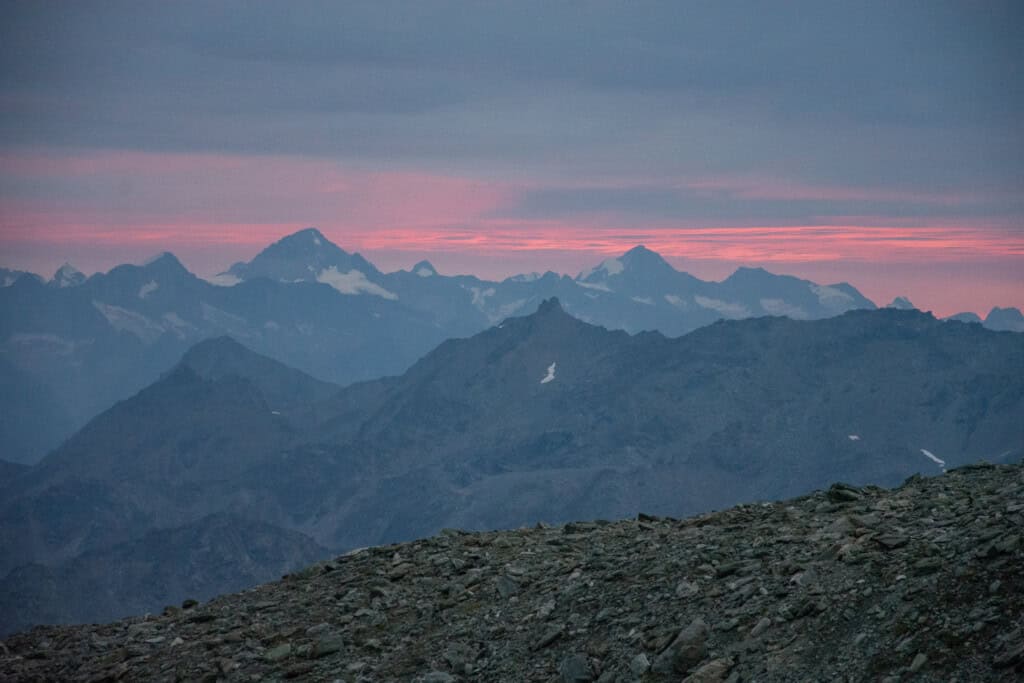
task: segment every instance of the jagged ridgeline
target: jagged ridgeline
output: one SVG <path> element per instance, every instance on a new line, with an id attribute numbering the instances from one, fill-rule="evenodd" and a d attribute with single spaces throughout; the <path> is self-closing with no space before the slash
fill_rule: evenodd
<path id="1" fill-rule="evenodd" d="M 1024 552 L 1024 470 L 1020 465 L 964 467 L 933 478 L 914 477 L 896 490 L 840 485 L 790 501 L 748 505 L 682 520 L 643 515 L 632 521 L 574 523 L 510 531 L 473 533 L 451 530 L 427 539 L 352 552 L 248 591 L 101 626 L 44 627 L 8 639 L 0 650 L 0 675 L 15 680 L 268 680 L 291 679 L 357 681 L 555 681 L 565 683 L 655 681 L 1018 681 L 1024 673 Z"/>
<path id="2" fill-rule="evenodd" d="M 469 276 L 441 274 L 426 260 L 407 270 L 384 273 L 360 255 L 344 251 L 312 227 L 272 243 L 253 259 L 206 281 L 189 272 L 172 254 L 165 253 L 143 265 L 123 265 L 87 278 L 67 264 L 47 282 L 35 275 L 0 269 L 0 381 L 6 389 L 0 396 L 0 459 L 32 465 L 98 414 L 154 382 L 176 364 L 186 350 L 204 339 L 228 335 L 255 351 L 325 381 L 343 384 L 401 374 L 445 339 L 474 335 L 510 316 L 530 313 L 546 298 L 558 297 L 565 310 L 581 320 L 632 333 L 653 329 L 674 337 L 724 318 L 735 319 L 778 314 L 797 319 L 821 319 L 856 309 L 874 309 L 876 305 L 848 283 L 820 284 L 755 268 L 741 268 L 722 282 L 704 281 L 675 269 L 658 254 L 640 245 L 575 277 L 553 273 L 519 275 L 497 282 Z M 1024 331 L 1024 320 L 1017 309 L 996 309 L 983 322 L 992 329 Z M 977 314 L 963 313 L 957 319 L 982 323 Z"/>
<path id="3" fill-rule="evenodd" d="M 278 576 L 327 552 L 422 538 L 446 527 L 483 531 L 579 520 L 633 518 L 638 511 L 679 517 L 746 502 L 787 498 L 842 480 L 854 485 L 895 485 L 917 472 L 929 475 L 983 459 L 996 463 L 1020 460 L 1024 434 L 1024 336 L 957 322 L 943 322 L 915 310 L 865 310 L 819 321 L 761 318 L 716 323 L 674 340 L 657 333 L 629 334 L 583 323 L 550 298 L 532 315 L 510 318 L 470 338 L 446 341 L 400 376 L 338 388 L 271 360 L 226 337 L 201 342 L 164 378 L 103 413 L 35 467 L 15 471 L 0 506 L 0 606 L 6 634 L 35 623 L 97 621 L 158 609 L 187 597 L 204 599 Z M 190 583 L 169 580 L 170 557 Z"/>

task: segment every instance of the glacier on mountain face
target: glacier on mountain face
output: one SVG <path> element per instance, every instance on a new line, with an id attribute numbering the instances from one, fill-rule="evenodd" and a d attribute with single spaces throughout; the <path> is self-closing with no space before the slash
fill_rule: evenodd
<path id="1" fill-rule="evenodd" d="M 343 294 L 350 295 L 357 295 L 365 293 L 377 296 L 390 300 L 397 300 L 398 296 L 367 279 L 364 273 L 354 269 L 346 273 L 339 272 L 335 265 L 320 271 L 316 277 L 317 281 L 329 285 Z"/>
<path id="2" fill-rule="evenodd" d="M 158 289 L 159 285 L 156 281 L 152 280 L 141 286 L 138 292 L 138 298 L 144 299 L 150 294 Z"/>

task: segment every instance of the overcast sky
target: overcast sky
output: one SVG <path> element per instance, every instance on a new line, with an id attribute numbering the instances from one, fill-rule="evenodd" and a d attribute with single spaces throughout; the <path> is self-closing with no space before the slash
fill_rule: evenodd
<path id="1" fill-rule="evenodd" d="M 1024 11 L 1017 2 L 486 2 L 375 2 L 0 3 L 0 264 L 49 271 L 68 259 L 88 273 L 169 248 L 197 273 L 210 275 L 296 228 L 316 226 L 345 249 L 360 251 L 386 269 L 407 267 L 426 255 L 443 271 L 499 276 L 522 270 L 576 271 L 641 241 L 698 276 L 722 278 L 738 265 L 758 265 L 823 281 L 848 280 L 883 304 L 898 293 L 940 313 L 1024 303 Z"/>

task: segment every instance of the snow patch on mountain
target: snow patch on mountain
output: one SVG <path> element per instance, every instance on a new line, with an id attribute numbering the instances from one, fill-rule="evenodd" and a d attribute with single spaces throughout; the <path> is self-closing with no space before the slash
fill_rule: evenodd
<path id="1" fill-rule="evenodd" d="M 687 302 L 679 296 L 671 294 L 665 294 L 664 297 L 665 301 L 674 306 L 681 309 L 685 310 L 689 308 L 689 306 Z"/>
<path id="2" fill-rule="evenodd" d="M 937 464 L 945 472 L 945 461 L 939 458 L 927 449 L 920 449 L 921 453 Z"/>
<path id="3" fill-rule="evenodd" d="M 416 272 L 417 275 L 421 277 L 430 277 L 436 274 L 433 271 L 426 267 L 420 267 Z"/>
<path id="4" fill-rule="evenodd" d="M 52 282 L 53 285 L 61 288 L 73 287 L 82 284 L 85 280 L 85 276 L 69 263 L 64 263 L 55 273 Z"/>
<path id="5" fill-rule="evenodd" d="M 810 317 L 808 313 L 800 307 L 789 303 L 781 299 L 769 298 L 762 298 L 759 303 L 764 311 L 770 315 L 781 316 L 785 316 L 793 319 L 804 320 Z"/>
<path id="6" fill-rule="evenodd" d="M 533 282 L 540 279 L 543 276 L 537 272 L 529 272 L 531 273 L 518 274 L 508 278 L 510 281 L 522 283 L 526 283 Z"/>
<path id="7" fill-rule="evenodd" d="M 224 272 L 205 279 L 206 281 L 213 285 L 225 287 L 232 287 L 242 282 L 242 279 L 230 273 Z"/>
<path id="8" fill-rule="evenodd" d="M 640 297 L 634 296 L 630 298 L 635 302 L 650 306 L 655 306 L 654 301 L 649 297 Z"/>
<path id="9" fill-rule="evenodd" d="M 241 317 L 230 313 L 204 302 L 200 302 L 203 319 L 235 337 L 246 338 L 250 336 L 248 329 L 248 321 Z"/>
<path id="10" fill-rule="evenodd" d="M 915 308 L 914 304 L 906 296 L 898 296 L 893 299 L 893 301 L 886 307 L 901 310 L 914 310 Z"/>
<path id="11" fill-rule="evenodd" d="M 540 381 L 541 384 L 545 384 L 550 382 L 555 379 L 555 374 L 557 362 L 553 362 L 547 369 L 546 374 Z"/>
<path id="12" fill-rule="evenodd" d="M 486 299 L 495 295 L 496 291 L 494 288 L 488 288 L 484 289 L 477 287 L 470 287 L 469 290 L 472 294 L 472 304 L 478 307 L 483 307 L 486 303 Z"/>
<path id="13" fill-rule="evenodd" d="M 172 332 L 181 339 L 185 340 L 190 332 L 196 331 L 195 326 L 180 317 L 177 313 L 170 312 L 165 314 L 161 317 L 166 323 L 163 327 L 168 331 Z"/>
<path id="14" fill-rule="evenodd" d="M 343 294 L 350 295 L 357 295 L 365 293 L 381 297 L 388 300 L 398 300 L 397 295 L 370 281 L 366 278 L 365 274 L 358 270 L 352 270 L 346 273 L 339 272 L 334 265 L 319 272 L 316 277 L 316 281 L 327 284 Z"/>
<path id="15" fill-rule="evenodd" d="M 738 303 L 732 303 L 713 298 L 697 295 L 693 298 L 697 304 L 704 308 L 714 310 L 729 318 L 739 318 L 750 316 L 749 309 L 745 306 Z"/>
<path id="16" fill-rule="evenodd" d="M 576 284 L 582 287 L 590 289 L 598 290 L 606 292 L 610 292 L 612 291 L 606 284 L 602 283 L 593 283 L 576 280 Z"/>
<path id="17" fill-rule="evenodd" d="M 12 346 L 31 347 L 36 351 L 45 348 L 48 353 L 56 353 L 57 355 L 68 356 L 74 353 L 77 345 L 74 341 L 66 339 L 51 333 L 16 333 L 7 338 L 7 344 Z"/>
<path id="18" fill-rule="evenodd" d="M 619 274 L 624 271 L 624 266 L 621 260 L 612 258 L 614 259 L 608 259 L 603 262 L 600 267 L 602 269 L 610 276 Z"/>
<path id="19" fill-rule="evenodd" d="M 810 283 L 809 288 L 817 297 L 822 306 L 832 310 L 845 309 L 853 302 L 853 297 L 847 293 L 838 288 Z"/>
<path id="20" fill-rule="evenodd" d="M 850 441 L 858 441 L 862 438 L 860 436 L 855 434 L 852 434 L 847 436 Z"/>
<path id="21" fill-rule="evenodd" d="M 612 276 L 620 274 L 626 269 L 621 260 L 614 258 L 610 258 L 605 260 L 600 264 L 594 268 L 580 275 L 577 279 L 582 280 L 588 279 L 602 271 L 608 276 Z"/>
<path id="22" fill-rule="evenodd" d="M 520 299 L 500 306 L 498 309 L 499 318 L 506 318 L 523 308 L 527 304 L 527 299 Z"/>
<path id="23" fill-rule="evenodd" d="M 157 339 L 166 331 L 163 325 L 151 320 L 142 314 L 114 305 L 93 300 L 92 304 L 106 319 L 113 328 L 119 331 L 124 331 L 134 335 L 146 343 L 151 343 Z"/>
<path id="24" fill-rule="evenodd" d="M 148 295 L 157 290 L 159 285 L 156 281 L 152 280 L 147 283 L 141 286 L 138 292 L 138 298 L 142 299 L 146 299 Z"/>

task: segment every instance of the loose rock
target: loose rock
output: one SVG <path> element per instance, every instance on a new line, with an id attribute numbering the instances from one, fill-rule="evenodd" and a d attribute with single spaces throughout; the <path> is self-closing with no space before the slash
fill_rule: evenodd
<path id="1" fill-rule="evenodd" d="M 153 616 L 92 625 L 38 627 L 0 642 L 0 680 L 226 680 L 431 681 L 475 681 L 645 683 L 772 681 L 989 681 L 1018 683 L 1024 675 L 1024 549 L 1024 467 L 998 465 L 914 478 L 898 489 L 837 487 L 780 503 L 746 505 L 681 521 L 660 517 L 492 532 L 458 532 L 336 557 L 280 581 Z"/>

